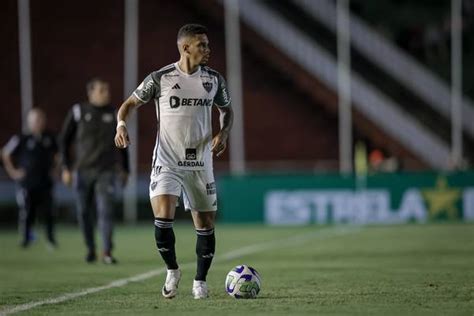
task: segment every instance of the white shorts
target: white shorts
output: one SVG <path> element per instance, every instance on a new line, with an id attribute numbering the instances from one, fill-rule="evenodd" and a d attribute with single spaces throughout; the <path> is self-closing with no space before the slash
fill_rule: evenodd
<path id="1" fill-rule="evenodd" d="M 186 210 L 207 211 L 217 211 L 217 202 L 216 187 L 213 172 L 213 170 L 203 170 L 193 171 L 176 169 L 162 166 L 156 168 L 151 173 L 149 190 L 150 200 L 159 195 L 174 195 L 179 197 L 183 191 L 184 206 Z"/>

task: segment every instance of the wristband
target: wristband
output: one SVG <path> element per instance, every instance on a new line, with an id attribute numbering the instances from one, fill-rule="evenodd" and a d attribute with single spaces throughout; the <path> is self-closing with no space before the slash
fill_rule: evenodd
<path id="1" fill-rule="evenodd" d="M 117 129 L 118 131 L 118 128 L 123 126 L 124 127 L 126 128 L 126 122 L 124 120 L 120 120 L 117 124 L 116 130 Z"/>

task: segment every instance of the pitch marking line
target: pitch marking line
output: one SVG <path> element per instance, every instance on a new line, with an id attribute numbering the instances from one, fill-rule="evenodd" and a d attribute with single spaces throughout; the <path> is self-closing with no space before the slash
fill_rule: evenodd
<path id="1" fill-rule="evenodd" d="M 286 246 L 293 246 L 296 244 L 302 244 L 314 238 L 324 239 L 356 232 L 361 229 L 357 227 L 344 227 L 342 228 L 331 228 L 302 234 L 289 238 L 256 244 L 240 248 L 236 250 L 228 252 L 215 258 L 214 263 L 227 261 L 258 252 Z M 56 304 L 75 299 L 84 296 L 95 293 L 114 288 L 122 287 L 130 283 L 140 282 L 165 273 L 167 268 L 160 268 L 130 277 L 113 281 L 108 284 L 102 286 L 90 288 L 81 291 L 63 294 L 57 297 L 39 301 L 22 304 L 0 311 L 0 316 L 3 316 L 29 310 L 43 305 Z M 180 269 L 184 270 L 195 266 L 195 262 L 190 262 L 180 265 Z"/>

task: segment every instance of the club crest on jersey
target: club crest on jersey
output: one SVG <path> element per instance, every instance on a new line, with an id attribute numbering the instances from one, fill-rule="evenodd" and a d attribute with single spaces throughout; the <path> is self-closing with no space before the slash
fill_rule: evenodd
<path id="1" fill-rule="evenodd" d="M 208 93 L 212 90 L 213 86 L 212 82 L 204 82 L 202 83 L 204 88 Z"/>

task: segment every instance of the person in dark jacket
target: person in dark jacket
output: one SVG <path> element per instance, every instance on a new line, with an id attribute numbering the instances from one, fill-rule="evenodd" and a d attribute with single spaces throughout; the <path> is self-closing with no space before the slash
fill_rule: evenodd
<path id="1" fill-rule="evenodd" d="M 46 228 L 46 233 L 48 245 L 53 248 L 57 246 L 56 242 L 54 228 L 53 195 L 53 173 L 56 168 L 58 160 L 58 148 L 55 135 L 46 130 L 46 116 L 44 112 L 36 107 L 28 112 L 27 120 L 29 133 L 14 135 L 5 146 L 2 151 L 2 156 L 5 169 L 8 174 L 17 184 L 17 200 L 19 207 L 19 229 L 21 236 L 21 246 L 25 248 L 29 246 L 34 239 L 32 228 L 39 212 L 44 217 Z"/>
<path id="2" fill-rule="evenodd" d="M 69 112 L 65 120 L 61 135 L 61 149 L 63 169 L 62 176 L 63 181 L 67 186 L 72 184 L 77 194 L 76 204 L 79 224 L 83 233 L 87 249 L 86 262 L 92 263 L 97 260 L 96 246 L 94 236 L 94 207 L 97 212 L 98 227 L 102 237 L 102 261 L 107 264 L 114 264 L 118 262 L 112 255 L 113 245 L 112 241 L 116 176 L 119 174 L 124 185 L 128 174 L 128 158 L 126 150 L 118 150 L 114 145 L 114 140 L 116 121 L 115 109 L 110 105 L 110 93 L 109 84 L 102 79 L 94 78 L 87 85 L 88 102 L 76 103 Z M 73 155 L 71 155 L 71 145 L 74 145 Z"/>

